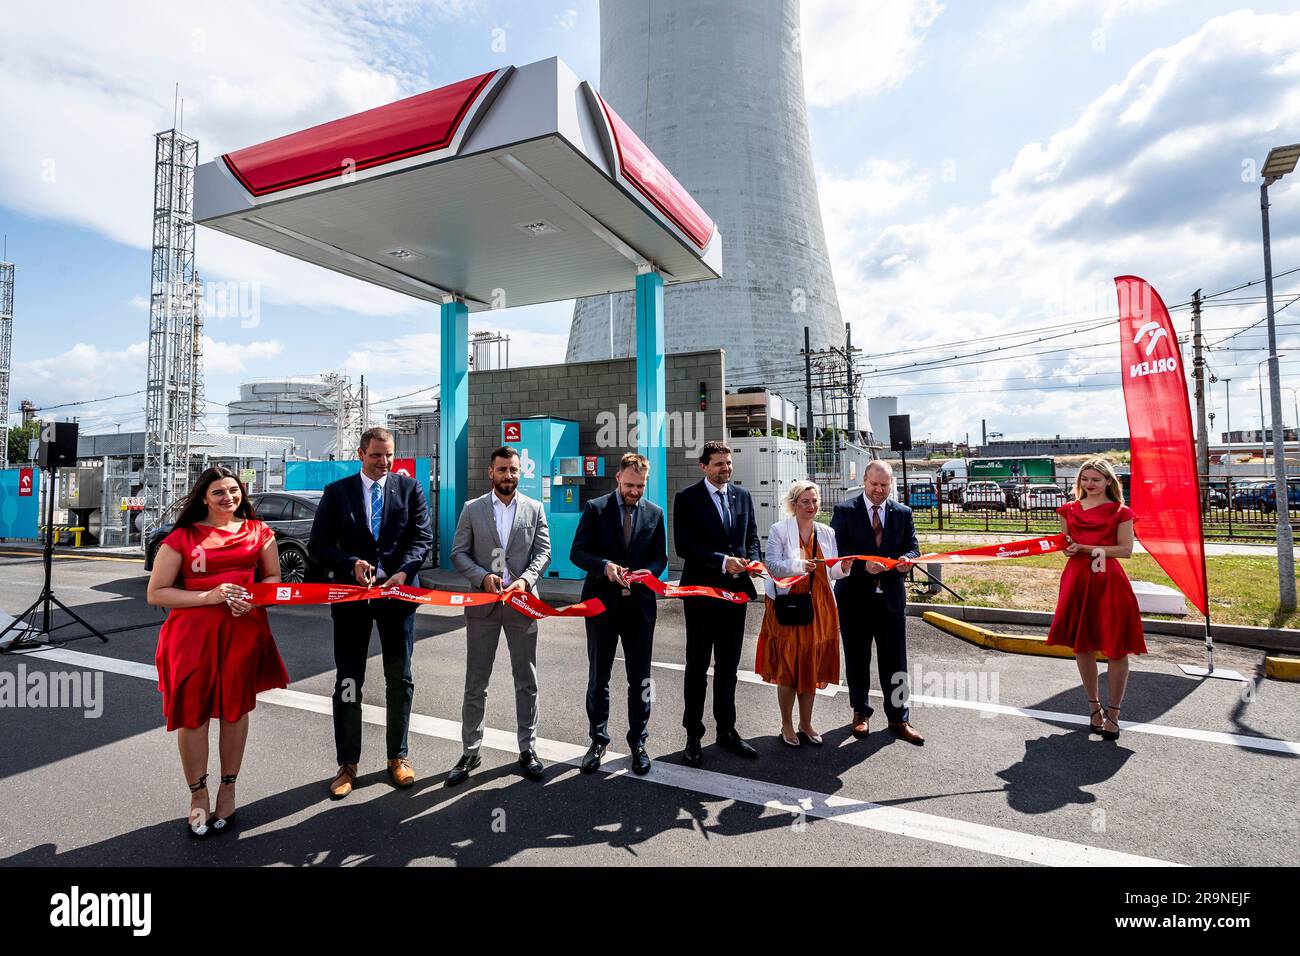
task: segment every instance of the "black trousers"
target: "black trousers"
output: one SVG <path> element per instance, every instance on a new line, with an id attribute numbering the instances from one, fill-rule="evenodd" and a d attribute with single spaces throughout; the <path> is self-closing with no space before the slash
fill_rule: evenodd
<path id="1" fill-rule="evenodd" d="M 714 670 L 713 687 L 713 712 L 717 734 L 724 734 L 734 730 L 736 721 L 735 690 L 744 634 L 746 604 L 733 604 L 712 597 L 682 598 L 686 629 L 686 649 L 683 726 L 690 737 L 703 737 L 705 730 L 703 722 L 704 704 L 707 688 L 707 671 L 712 657 Z"/>
<path id="2" fill-rule="evenodd" d="M 887 719 L 893 723 L 910 721 L 909 688 L 905 622 L 905 610 L 891 611 L 886 605 L 884 595 L 865 588 L 849 600 L 840 602 L 840 625 L 850 703 L 855 712 L 871 715 L 874 711 L 869 701 L 871 678 L 872 645 L 875 644 L 880 684 L 885 699 L 884 706 Z"/>
<path id="3" fill-rule="evenodd" d="M 416 605 L 391 599 L 339 604 L 332 608 L 336 680 L 332 698 L 333 723 L 338 764 L 360 762 L 362 731 L 362 692 L 373 624 L 378 628 L 385 680 L 387 759 L 408 756 L 408 728 L 413 699 L 412 659 Z"/>
<path id="4" fill-rule="evenodd" d="M 604 614 L 586 619 L 587 647 L 589 666 L 586 705 L 592 742 L 609 745 L 610 680 L 614 659 L 621 639 L 627 679 L 627 740 L 630 747 L 645 746 L 652 702 L 651 661 L 655 621 L 647 618 L 642 602 L 635 597 L 622 597 Z"/>

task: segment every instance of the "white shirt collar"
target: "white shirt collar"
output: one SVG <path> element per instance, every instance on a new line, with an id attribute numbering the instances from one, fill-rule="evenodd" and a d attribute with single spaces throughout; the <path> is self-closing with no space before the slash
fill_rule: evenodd
<path id="1" fill-rule="evenodd" d="M 710 495 L 716 495 L 717 492 L 726 492 L 728 487 L 725 483 L 721 486 L 716 485 L 709 479 L 705 478 L 704 480 L 710 489 Z"/>
<path id="2" fill-rule="evenodd" d="M 363 483 L 363 487 L 366 493 L 369 493 L 372 485 L 378 484 L 382 491 L 386 488 L 386 481 L 388 473 L 377 480 L 371 478 L 362 471 L 360 473 Z"/>
<path id="3" fill-rule="evenodd" d="M 519 497 L 517 492 L 511 499 L 509 504 L 504 503 L 494 490 L 493 492 L 490 492 L 492 499 L 494 508 L 508 509 L 516 505 Z"/>

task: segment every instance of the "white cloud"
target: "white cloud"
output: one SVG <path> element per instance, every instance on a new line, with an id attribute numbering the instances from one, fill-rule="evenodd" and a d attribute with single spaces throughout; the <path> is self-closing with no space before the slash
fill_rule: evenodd
<path id="1" fill-rule="evenodd" d="M 282 343 L 277 340 L 266 340 L 243 342 L 217 341 L 206 335 L 202 338 L 204 342 L 204 366 L 205 374 L 212 372 L 231 374 L 238 374 L 246 371 L 248 362 L 264 361 L 278 357 L 283 351 Z"/>
<path id="2" fill-rule="evenodd" d="M 158 1 L 123 5 L 83 0 L 52 5 L 28 4 L 9 7 L 5 16 L 5 57 L 0 62 L 0 114 L 6 118 L 6 142 L 0 153 L 0 197 L 17 212 L 84 227 L 132 247 L 150 247 L 154 132 L 172 125 L 174 81 L 180 83 L 186 132 L 199 140 L 201 162 L 223 152 L 387 102 L 429 86 L 413 34 L 432 17 L 464 15 L 472 3 L 448 0 L 430 6 L 392 0 L 357 3 L 292 0 L 274 4 L 235 0 L 207 9 Z M 412 300 L 200 229 L 198 268 L 206 277 L 264 281 L 266 300 L 314 306 L 330 305 L 365 313 L 393 314 Z"/>
<path id="3" fill-rule="evenodd" d="M 800 38 L 806 101 L 812 107 L 828 107 L 870 96 L 898 86 L 921 64 L 919 52 L 927 31 L 944 8 L 937 0 L 874 0 L 870 3 L 859 0 L 806 0 L 801 6 Z"/>
<path id="4" fill-rule="evenodd" d="M 906 199 L 896 190 L 908 180 L 905 166 L 868 162 L 855 178 L 823 178 L 829 194 L 822 194 L 837 291 L 845 318 L 855 321 L 855 342 L 879 342 L 884 334 L 900 344 L 873 347 L 868 352 L 974 338 L 1115 313 L 1114 276 L 1131 272 L 1149 279 L 1173 306 L 1199 287 L 1208 292 L 1259 277 L 1261 265 L 1257 183 L 1243 182 L 1243 161 L 1260 160 L 1268 146 L 1300 140 L 1300 16 L 1262 16 L 1243 11 L 1212 20 L 1185 40 L 1153 52 L 1044 143 L 1028 143 L 992 182 L 983 202 L 956 204 L 926 217 L 906 217 Z M 882 360 L 881 366 L 978 351 L 971 364 L 949 370 L 866 378 L 867 395 L 887 390 L 900 398 L 900 410 L 920 413 L 913 430 L 958 437 L 982 418 L 1006 434 L 1126 434 L 1123 403 L 1117 386 L 1112 390 L 993 392 L 1030 387 L 1039 375 L 1066 383 L 1096 385 L 1108 381 L 1091 373 L 1116 371 L 1119 346 L 1108 328 L 1020 350 L 1017 361 L 995 362 L 999 342 Z M 1274 227 L 1274 268 L 1300 265 L 1300 232 Z M 1272 192 L 1275 220 L 1283 208 L 1300 218 L 1300 185 L 1283 181 Z M 1262 311 L 1254 305 L 1208 312 L 1217 327 L 1246 323 Z M 1248 362 L 1240 353 L 1211 353 L 1211 362 Z M 1067 346 L 1074 350 L 1038 356 L 1023 353 Z M 942 182 L 928 182 L 930 199 L 941 198 Z M 892 215 L 874 208 L 896 206 Z"/>

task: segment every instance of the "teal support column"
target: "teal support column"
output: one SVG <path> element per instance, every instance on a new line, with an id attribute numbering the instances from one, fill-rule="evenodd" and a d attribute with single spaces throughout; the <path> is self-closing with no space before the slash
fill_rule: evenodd
<path id="1" fill-rule="evenodd" d="M 468 411 L 468 309 L 464 302 L 453 301 L 442 303 L 440 325 L 440 364 L 439 489 L 438 508 L 439 566 L 444 569 L 451 568 L 450 554 L 455 528 L 467 495 Z"/>
<path id="2" fill-rule="evenodd" d="M 671 513 L 671 502 L 667 501 L 666 398 L 663 303 L 664 303 L 663 276 L 656 272 L 647 272 L 637 275 L 635 288 L 637 401 L 638 419 L 638 452 L 649 460 L 650 470 L 645 494 L 667 514 Z"/>

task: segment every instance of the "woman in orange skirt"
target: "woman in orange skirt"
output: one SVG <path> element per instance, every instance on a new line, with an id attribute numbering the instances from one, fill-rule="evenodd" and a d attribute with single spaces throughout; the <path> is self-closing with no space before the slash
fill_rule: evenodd
<path id="1" fill-rule="evenodd" d="M 778 587 L 770 576 L 765 579 L 765 609 L 758 640 L 755 669 L 766 682 L 776 684 L 782 723 L 780 738 L 788 746 L 799 746 L 801 740 L 819 747 L 823 741 L 811 724 L 816 690 L 839 682 L 840 653 L 838 611 L 829 579 L 845 576 L 848 563 L 838 561 L 834 530 L 814 520 L 820 509 L 819 486 L 808 480 L 793 481 L 783 498 L 788 517 L 770 526 L 764 561 L 772 576 L 780 578 L 801 574 L 805 576 L 788 588 Z M 793 705 L 798 700 L 799 722 L 797 735 L 793 722 Z M 807 596 L 790 599 L 786 595 Z"/>
<path id="2" fill-rule="evenodd" d="M 1088 702 L 1094 706 L 1090 718 L 1090 732 L 1115 741 L 1120 733 L 1118 718 L 1129 674 L 1128 655 L 1147 653 L 1138 605 L 1131 585 L 1118 560 L 1132 556 L 1135 514 L 1124 505 L 1121 485 L 1112 465 L 1102 457 L 1083 462 L 1075 480 L 1075 500 L 1058 508 L 1062 529 L 1071 543 L 1065 552 L 1069 558 L 1062 576 L 1057 605 L 1046 644 L 1072 647 Z M 1099 652 L 1107 658 L 1108 704 L 1101 708 L 1097 659 Z"/>
<path id="3" fill-rule="evenodd" d="M 234 786 L 244 752 L 251 710 L 259 691 L 287 686 L 288 676 L 273 639 L 264 608 L 251 606 L 246 588 L 258 576 L 264 583 L 281 580 L 274 531 L 256 519 L 241 482 L 231 470 L 218 466 L 205 470 L 185 501 L 175 527 L 159 546 L 148 588 L 148 603 L 170 609 L 159 636 L 156 663 L 168 731 L 176 729 L 183 773 L 192 795 L 186 832 L 199 838 L 230 828 L 235 816 Z M 220 720 L 219 744 L 221 779 L 214 816 L 206 785 L 209 750 L 208 730 L 211 717 Z"/>

